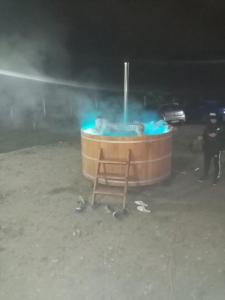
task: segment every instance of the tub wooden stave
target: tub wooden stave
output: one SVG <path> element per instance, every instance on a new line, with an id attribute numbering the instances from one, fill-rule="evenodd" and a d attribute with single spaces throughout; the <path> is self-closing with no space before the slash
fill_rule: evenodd
<path id="1" fill-rule="evenodd" d="M 82 159 L 82 168 L 84 176 L 89 179 L 94 180 L 96 172 L 97 163 L 98 159 L 98 155 L 100 148 L 103 150 L 104 159 L 115 160 L 127 160 L 128 150 L 131 150 L 131 159 L 128 184 L 130 186 L 149 185 L 163 181 L 170 176 L 171 172 L 172 142 L 172 132 L 157 136 L 124 137 L 110 137 L 91 135 L 81 131 Z M 124 166 L 119 165 L 105 165 L 105 171 L 113 177 L 122 176 L 124 175 Z M 108 180 L 107 183 L 114 185 L 119 185 L 115 180 Z M 104 179 L 101 179 L 101 183 L 104 183 Z"/>

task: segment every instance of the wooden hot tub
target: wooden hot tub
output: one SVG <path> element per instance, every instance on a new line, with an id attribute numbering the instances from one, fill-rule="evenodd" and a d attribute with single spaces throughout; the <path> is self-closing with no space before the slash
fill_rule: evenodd
<path id="1" fill-rule="evenodd" d="M 124 137 L 111 137 L 88 134 L 81 130 L 82 152 L 82 168 L 84 176 L 89 179 L 94 180 L 96 172 L 99 150 L 102 149 L 104 159 L 115 160 L 126 160 L 130 149 L 131 159 L 129 174 L 128 186 L 132 186 L 149 185 L 163 181 L 170 176 L 171 172 L 172 140 L 172 131 L 165 134 L 154 136 L 150 136 L 146 135 L 142 136 Z M 105 165 L 106 172 L 116 176 L 124 176 L 124 166 L 112 165 Z M 113 180 L 108 180 L 108 183 L 112 185 L 118 185 L 118 182 L 114 182 Z M 104 183 L 104 178 L 103 180 L 99 182 Z"/>

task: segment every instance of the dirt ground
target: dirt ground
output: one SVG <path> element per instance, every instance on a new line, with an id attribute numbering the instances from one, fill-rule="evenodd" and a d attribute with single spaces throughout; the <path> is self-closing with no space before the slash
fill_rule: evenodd
<path id="1" fill-rule="evenodd" d="M 0 154 L 0 300 L 112 300 L 116 299 L 127 300 L 137 299 L 166 300 L 225 300 L 225 216 L 224 175 L 217 186 L 212 186 L 210 181 L 200 185 L 197 180 L 201 171 L 194 170 L 201 167 L 201 153 L 190 151 L 190 143 L 203 129 L 199 126 L 180 126 L 174 138 L 173 172 L 171 180 L 163 184 L 150 187 L 129 189 L 128 200 L 128 215 L 119 220 L 107 212 L 103 204 L 94 210 L 89 206 L 81 213 L 74 212 L 79 195 L 88 200 L 91 193 L 91 185 L 81 174 L 80 138 L 40 132 L 33 133 L 15 132 L 1 135 L 0 152 L 13 151 Z M 149 206 L 151 213 L 143 213 L 136 210 L 135 200 L 144 200 Z"/>

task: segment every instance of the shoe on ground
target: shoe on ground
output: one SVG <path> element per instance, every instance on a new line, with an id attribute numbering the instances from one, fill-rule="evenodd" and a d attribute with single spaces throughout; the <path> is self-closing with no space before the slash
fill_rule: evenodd
<path id="1" fill-rule="evenodd" d="M 149 205 L 145 203 L 141 200 L 138 200 L 133 202 L 137 205 L 138 205 L 147 207 Z"/>
<path id="2" fill-rule="evenodd" d="M 79 206 L 75 208 L 75 212 L 77 213 L 82 212 L 85 208 L 85 206 Z"/>
<path id="3" fill-rule="evenodd" d="M 151 213 L 151 210 L 146 209 L 146 207 L 144 206 L 137 206 L 137 210 L 141 212 L 147 213 Z"/>
<path id="4" fill-rule="evenodd" d="M 112 215 L 113 217 L 119 220 L 122 218 L 123 214 L 124 213 L 120 210 L 117 210 L 113 212 Z"/>
<path id="5" fill-rule="evenodd" d="M 108 213 L 113 213 L 114 212 L 110 205 L 105 205 L 105 211 Z"/>

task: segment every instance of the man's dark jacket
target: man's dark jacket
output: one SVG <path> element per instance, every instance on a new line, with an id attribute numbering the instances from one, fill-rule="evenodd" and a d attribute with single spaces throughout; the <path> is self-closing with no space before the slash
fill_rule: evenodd
<path id="1" fill-rule="evenodd" d="M 225 140 L 224 131 L 222 127 L 218 122 L 214 124 L 213 124 L 210 122 L 209 122 L 206 127 L 203 134 L 203 151 L 213 155 L 214 154 L 215 154 L 222 150 L 224 147 Z M 208 135 L 212 133 L 215 133 L 216 135 L 215 137 L 211 137 Z"/>

